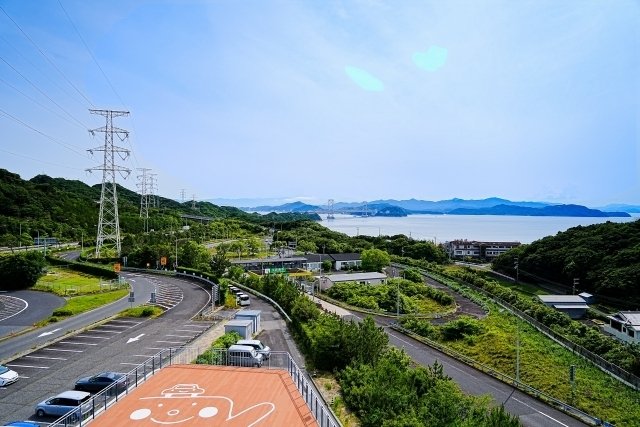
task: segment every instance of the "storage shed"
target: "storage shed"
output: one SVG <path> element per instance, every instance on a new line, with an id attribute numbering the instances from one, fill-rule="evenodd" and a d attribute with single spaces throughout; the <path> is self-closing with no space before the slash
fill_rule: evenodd
<path id="1" fill-rule="evenodd" d="M 253 320 L 247 320 L 235 319 L 230 321 L 225 324 L 225 333 L 233 332 L 237 332 L 244 339 L 251 339 L 253 335 Z"/>
<path id="2" fill-rule="evenodd" d="M 578 319 L 583 317 L 586 313 L 588 306 L 582 297 L 575 295 L 539 295 L 538 298 L 546 305 L 554 308 L 569 315 L 573 319 Z"/>
<path id="3" fill-rule="evenodd" d="M 260 332 L 262 328 L 261 327 L 261 310 L 241 310 L 235 315 L 235 319 L 240 320 L 251 320 L 253 327 L 253 333 L 256 334 Z"/>

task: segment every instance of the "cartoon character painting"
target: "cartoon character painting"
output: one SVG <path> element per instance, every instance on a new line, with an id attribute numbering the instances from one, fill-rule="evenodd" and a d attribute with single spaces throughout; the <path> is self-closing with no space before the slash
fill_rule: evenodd
<path id="1" fill-rule="evenodd" d="M 129 417 L 132 421 L 131 425 L 136 426 L 135 421 L 150 421 L 155 424 L 174 426 L 217 426 L 232 427 L 236 426 L 251 427 L 257 425 L 266 419 L 275 409 L 275 404 L 268 402 L 261 402 L 236 412 L 233 400 L 225 396 L 209 396 L 203 395 L 205 391 L 196 384 L 177 384 L 169 389 L 162 390 L 161 396 L 140 398 L 141 407 L 133 411 Z"/>

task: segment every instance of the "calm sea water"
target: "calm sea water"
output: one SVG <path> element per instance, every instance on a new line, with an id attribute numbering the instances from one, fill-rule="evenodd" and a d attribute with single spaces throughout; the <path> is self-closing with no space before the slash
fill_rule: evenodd
<path id="1" fill-rule="evenodd" d="M 530 243 L 546 236 L 551 236 L 575 226 L 581 225 L 585 226 L 609 221 L 614 222 L 627 222 L 637 220 L 638 216 L 627 218 L 546 217 L 523 216 L 455 215 L 412 215 L 405 217 L 356 217 L 348 215 L 335 215 L 335 219 L 327 220 L 325 215 L 321 215 L 323 220 L 321 224 L 329 229 L 344 233 L 350 236 L 363 235 L 371 236 L 404 234 L 415 239 L 434 241 L 438 243 L 459 239 L 486 241 L 517 241 L 523 243 Z"/>

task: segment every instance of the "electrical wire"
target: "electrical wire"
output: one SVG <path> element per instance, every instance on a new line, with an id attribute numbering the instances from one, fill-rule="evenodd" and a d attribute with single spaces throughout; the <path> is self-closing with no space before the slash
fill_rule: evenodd
<path id="1" fill-rule="evenodd" d="M 77 103 L 84 108 L 86 108 L 86 104 L 84 100 L 80 99 L 68 90 L 68 88 L 61 86 L 58 82 L 51 78 L 51 73 L 46 72 L 32 62 L 28 57 L 23 54 L 21 50 L 17 48 L 5 38 L 0 35 L 0 39 L 6 44 L 13 49 L 16 54 L 20 56 L 23 60 L 40 73 L 48 82 L 54 86 L 59 90 L 64 93 L 72 100 Z"/>
<path id="2" fill-rule="evenodd" d="M 100 65 L 89 47 L 85 41 L 77 27 L 64 7 L 61 1 L 62 0 L 58 0 L 58 3 L 77 34 L 82 43 L 107 82 L 111 89 L 124 107 L 127 108 L 125 103 Z"/>
<path id="3" fill-rule="evenodd" d="M 64 168 L 74 170 L 83 171 L 83 169 L 70 167 L 68 165 L 64 165 L 52 162 L 50 162 L 42 160 L 32 157 L 21 154 L 16 153 L 0 148 L 0 151 L 7 153 L 14 156 L 23 158 L 41 163 L 50 165 Z"/>
<path id="4" fill-rule="evenodd" d="M 31 97 L 19 89 L 8 82 L 1 78 L 0 77 L 0 82 L 1 82 L 13 89 L 34 103 L 62 119 L 75 126 L 81 127 L 83 130 L 87 128 L 70 120 L 66 117 L 53 110 L 41 103 L 37 100 Z"/>
<path id="5" fill-rule="evenodd" d="M 67 149 L 83 157 L 90 158 L 87 154 L 77 150 L 78 147 L 74 147 L 73 145 L 66 143 L 43 132 L 33 127 L 14 116 L 8 113 L 2 109 L 0 109 L 0 113 L 33 131 L 49 139 L 55 143 L 62 146 Z"/>
<path id="6" fill-rule="evenodd" d="M 2 57 L 0 57 L 0 61 L 4 62 L 7 65 L 19 75 L 32 86 L 40 93 L 59 108 L 65 113 L 72 119 L 79 123 L 83 129 L 87 129 L 88 127 L 78 120 L 59 104 L 50 97 L 29 79 Z"/>
<path id="7" fill-rule="evenodd" d="M 76 91 L 79 94 L 88 102 L 90 106 L 95 107 L 91 100 L 80 91 L 66 76 L 59 68 L 44 52 L 35 42 L 4 9 L 0 5 L 0 10 L 7 16 L 20 31 L 34 46 L 43 57 L 56 69 L 69 85 L 73 87 Z"/>

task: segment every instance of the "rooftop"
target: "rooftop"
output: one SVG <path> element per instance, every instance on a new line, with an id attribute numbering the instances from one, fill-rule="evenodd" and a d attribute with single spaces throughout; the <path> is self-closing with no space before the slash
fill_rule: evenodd
<path id="1" fill-rule="evenodd" d="M 370 280 L 377 280 L 386 279 L 387 275 L 383 273 L 375 272 L 362 272 L 358 273 L 340 274 L 322 275 L 327 278 L 333 282 L 359 281 Z"/>
<path id="2" fill-rule="evenodd" d="M 256 368 L 242 368 L 222 366 L 194 365 L 172 365 L 161 370 L 127 395 L 94 420 L 91 425 L 97 427 L 105 427 L 131 425 L 138 427 L 153 426 L 164 424 L 214 427 L 219 426 L 242 425 L 246 426 L 263 425 L 305 427 L 318 425 L 313 415 L 286 370 L 271 370 Z"/>
<path id="3" fill-rule="evenodd" d="M 552 304 L 585 304 L 585 300 L 581 297 L 577 295 L 538 295 L 538 296 L 542 302 Z"/>

